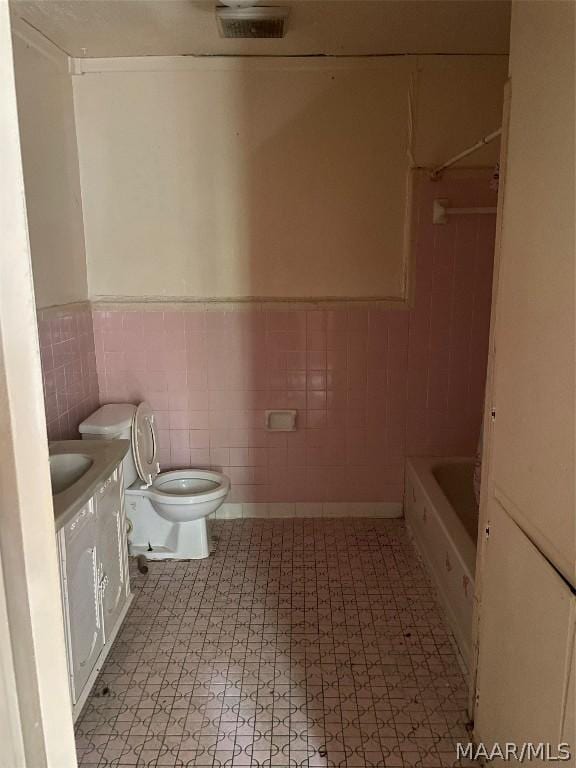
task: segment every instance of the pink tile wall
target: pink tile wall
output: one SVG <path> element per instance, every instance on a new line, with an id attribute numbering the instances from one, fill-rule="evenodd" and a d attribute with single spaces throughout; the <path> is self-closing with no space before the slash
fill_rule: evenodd
<path id="1" fill-rule="evenodd" d="M 331 310 L 273 310 L 228 311 L 95 311 L 95 331 L 101 398 L 103 402 L 148 400 L 156 411 L 163 467 L 194 466 L 222 467 L 232 479 L 234 501 L 366 501 L 401 498 L 404 449 L 405 389 L 398 381 L 405 382 L 410 314 L 404 311 Z M 269 433 L 264 430 L 265 409 L 297 408 L 299 429 L 293 433 Z"/>
<path id="2" fill-rule="evenodd" d="M 77 306 L 38 311 L 38 324 L 48 436 L 50 440 L 78 438 L 77 428 L 79 423 L 98 406 L 99 402 L 91 305 L 87 303 Z"/>
<path id="3" fill-rule="evenodd" d="M 457 172 L 436 183 L 422 177 L 415 191 L 416 218 L 414 235 L 415 277 L 414 307 L 411 311 L 407 387 L 406 455 L 472 455 L 476 449 L 482 414 L 488 349 L 495 228 L 496 219 L 494 215 L 453 216 L 446 225 L 433 225 L 431 213 L 434 198 L 447 198 L 454 207 L 495 206 L 497 195 L 489 188 L 489 173 L 474 172 L 462 177 L 462 172 Z"/>
<path id="4" fill-rule="evenodd" d="M 187 310 L 96 309 L 93 316 L 101 403 L 149 400 L 157 416 L 162 467 L 210 466 L 226 471 L 233 483 L 231 502 L 401 501 L 406 454 L 473 454 L 480 426 L 487 351 L 495 219 L 491 217 L 461 217 L 444 226 L 431 226 L 432 198 L 449 197 L 453 205 L 495 205 L 486 174 L 475 174 L 467 178 L 432 183 L 422 178 L 415 194 L 415 299 L 413 308 L 279 308 L 204 309 L 191 305 Z M 298 409 L 298 430 L 294 433 L 269 433 L 264 430 L 264 411 L 275 408 Z"/>

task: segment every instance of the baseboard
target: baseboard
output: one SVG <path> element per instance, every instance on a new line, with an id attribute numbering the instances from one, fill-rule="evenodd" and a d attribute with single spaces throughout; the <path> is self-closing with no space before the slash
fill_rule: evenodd
<path id="1" fill-rule="evenodd" d="M 276 502 L 272 503 L 224 503 L 217 512 L 210 516 L 213 519 L 223 520 L 251 518 L 269 519 L 290 518 L 400 518 L 403 514 L 403 506 L 401 502 L 329 502 L 319 503 L 299 502 L 293 503 Z"/>

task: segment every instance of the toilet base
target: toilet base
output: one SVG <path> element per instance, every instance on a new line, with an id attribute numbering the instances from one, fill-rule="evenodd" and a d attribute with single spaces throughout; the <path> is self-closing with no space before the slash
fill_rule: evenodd
<path id="1" fill-rule="evenodd" d="M 143 554 L 150 560 L 181 559 L 202 559 L 210 556 L 210 540 L 207 519 L 202 518 L 182 523 L 172 523 L 159 516 L 148 499 L 144 497 L 125 494 L 126 513 L 132 527 L 129 537 L 129 551 L 132 556 Z"/>

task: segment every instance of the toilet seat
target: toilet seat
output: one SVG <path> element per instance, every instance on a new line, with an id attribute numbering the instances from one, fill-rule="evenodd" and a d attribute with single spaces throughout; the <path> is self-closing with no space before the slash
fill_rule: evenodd
<path id="1" fill-rule="evenodd" d="M 169 471 L 161 473 L 157 458 L 157 442 L 153 415 L 150 405 L 146 402 L 142 402 L 136 408 L 133 416 L 131 437 L 133 457 L 137 472 L 144 485 L 137 489 L 140 494 L 149 498 L 152 504 L 163 506 L 177 505 L 183 514 L 183 508 L 219 500 L 226 496 L 230 489 L 230 480 L 221 473 L 193 468 Z"/>
<path id="2" fill-rule="evenodd" d="M 150 487 L 142 489 L 141 493 L 151 499 L 151 501 L 167 505 L 193 505 L 217 500 L 227 495 L 230 489 L 230 482 L 227 476 L 217 472 L 189 469 L 163 472 L 157 475 L 154 479 Z"/>
<path id="3" fill-rule="evenodd" d="M 148 501 L 159 516 L 173 523 L 187 523 L 205 517 L 220 506 L 230 491 L 230 481 L 226 476 L 218 472 L 191 468 L 162 472 L 157 461 L 157 441 L 153 413 L 148 403 L 143 402 L 135 410 L 132 425 L 132 452 L 135 466 L 141 482 L 137 483 L 126 489 L 127 497 L 135 494 Z"/>
<path id="4" fill-rule="evenodd" d="M 154 425 L 154 417 L 150 405 L 146 402 L 142 402 L 137 407 L 134 413 L 132 424 L 131 436 L 132 452 L 137 473 L 147 487 L 151 485 L 158 474 L 160 469 L 157 459 L 157 443 Z"/>

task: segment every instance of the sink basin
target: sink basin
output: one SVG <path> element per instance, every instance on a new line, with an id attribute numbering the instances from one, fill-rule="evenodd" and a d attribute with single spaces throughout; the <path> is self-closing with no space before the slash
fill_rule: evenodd
<path id="1" fill-rule="evenodd" d="M 61 493 L 69 488 L 83 476 L 93 464 L 93 459 L 87 455 L 72 453 L 63 453 L 59 454 L 50 455 L 49 459 L 50 463 L 50 472 L 52 487 L 52 491 L 54 495 Z"/>

